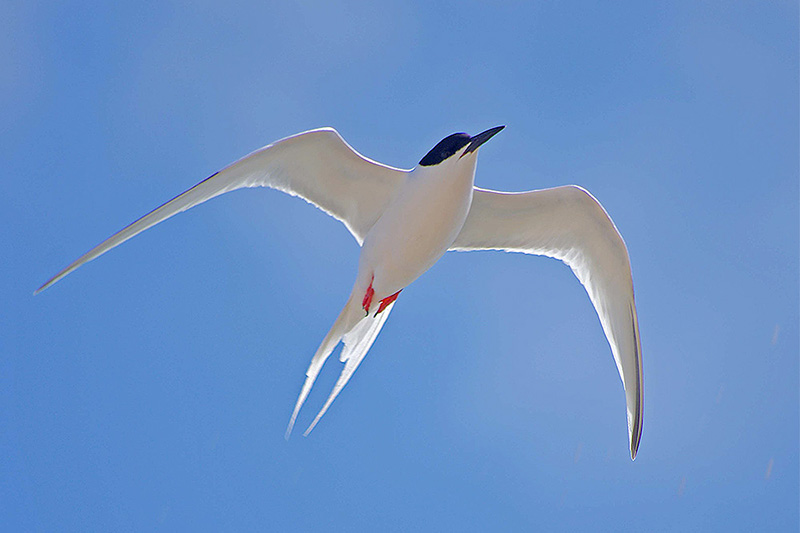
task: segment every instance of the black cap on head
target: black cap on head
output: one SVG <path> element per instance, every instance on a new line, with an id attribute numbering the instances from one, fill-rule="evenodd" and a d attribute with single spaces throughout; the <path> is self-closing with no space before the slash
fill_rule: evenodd
<path id="1" fill-rule="evenodd" d="M 419 163 L 420 166 L 432 166 L 440 163 L 453 155 L 466 145 L 469 145 L 463 155 L 474 151 L 506 126 L 499 126 L 485 131 L 473 137 L 465 133 L 456 133 L 449 136 L 438 143 Z"/>
<path id="2" fill-rule="evenodd" d="M 459 150 L 470 142 L 471 138 L 467 133 L 455 133 L 445 138 L 436 145 L 419 163 L 420 166 L 430 166 L 438 164 L 454 154 Z"/>

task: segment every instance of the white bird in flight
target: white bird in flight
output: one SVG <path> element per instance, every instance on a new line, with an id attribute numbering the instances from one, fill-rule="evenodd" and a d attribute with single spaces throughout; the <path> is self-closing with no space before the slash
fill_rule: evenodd
<path id="1" fill-rule="evenodd" d="M 626 245 L 606 211 L 591 194 L 577 185 L 514 193 L 475 188 L 474 182 L 478 148 L 504 127 L 499 126 L 474 136 L 459 132 L 443 139 L 410 171 L 381 164 L 359 154 L 332 128 L 313 129 L 275 142 L 240 159 L 116 233 L 66 267 L 39 288 L 37 294 L 86 263 L 163 220 L 224 193 L 246 187 L 269 187 L 300 197 L 341 221 L 361 246 L 357 276 L 349 299 L 312 359 L 285 435 L 288 439 L 297 415 L 324 363 L 341 340 L 344 344 L 340 358 L 345 365 L 334 389 L 305 434 L 313 429 L 362 361 L 388 317 L 400 292 L 437 262 L 446 251 L 495 250 L 550 256 L 568 264 L 588 292 L 611 348 L 625 390 L 631 459 L 635 459 L 642 432 L 643 382 L 640 342 L 629 258 Z"/>

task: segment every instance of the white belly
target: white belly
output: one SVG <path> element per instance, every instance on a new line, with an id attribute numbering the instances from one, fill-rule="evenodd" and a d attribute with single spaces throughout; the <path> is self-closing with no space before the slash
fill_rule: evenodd
<path id="1" fill-rule="evenodd" d="M 452 244 L 463 226 L 471 204 L 473 187 L 474 165 L 470 165 L 466 168 L 461 167 L 459 173 L 429 173 L 424 169 L 409 176 L 409 180 L 395 202 L 391 204 L 365 238 L 360 258 L 357 285 L 373 283 L 376 299 L 381 299 L 403 289 L 431 267 L 447 250 Z"/>

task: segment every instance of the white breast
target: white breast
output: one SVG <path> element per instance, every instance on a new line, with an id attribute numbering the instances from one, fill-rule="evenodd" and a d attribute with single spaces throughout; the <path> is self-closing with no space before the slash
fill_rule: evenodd
<path id="1" fill-rule="evenodd" d="M 435 263 L 450 247 L 461 230 L 469 210 L 472 199 L 475 164 L 475 157 L 470 157 L 471 162 L 454 159 L 432 167 L 419 167 L 411 173 L 395 201 L 391 204 L 365 238 L 359 264 L 359 281 L 365 280 L 368 284 L 374 274 L 373 286 L 379 299 L 390 295 L 406 287 Z"/>

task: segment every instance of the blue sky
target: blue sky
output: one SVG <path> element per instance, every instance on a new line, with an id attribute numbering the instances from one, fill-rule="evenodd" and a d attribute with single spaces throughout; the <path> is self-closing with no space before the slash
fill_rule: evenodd
<path id="1" fill-rule="evenodd" d="M 3 5 L 4 32 L 0 33 L 0 151 L 5 175 L 2 199 L 0 345 L 0 513 L 8 530 L 543 530 L 581 529 L 671 531 L 706 530 L 798 530 L 798 11 L 796 2 L 557 3 L 365 2 L 268 4 L 11 2 Z M 481 150 L 476 184 L 496 189 L 523 190 L 573 183 L 589 188 L 611 214 L 631 250 L 646 379 L 644 431 L 638 459 L 628 459 L 623 389 L 588 296 L 566 266 L 553 260 L 498 253 L 449 254 L 405 291 L 367 359 L 311 437 L 284 441 L 283 433 L 311 356 L 349 295 L 359 250 L 343 226 L 302 202 L 268 190 L 237 191 L 176 217 L 93 262 L 34 299 L 32 291 L 70 261 L 115 231 L 233 160 L 273 140 L 314 127 L 333 126 L 364 155 L 394 166 L 411 167 L 441 138 L 456 131 L 476 133 L 502 123 L 508 127 Z M 306 426 L 332 387 L 341 365 L 329 362 L 298 421 Z"/>

